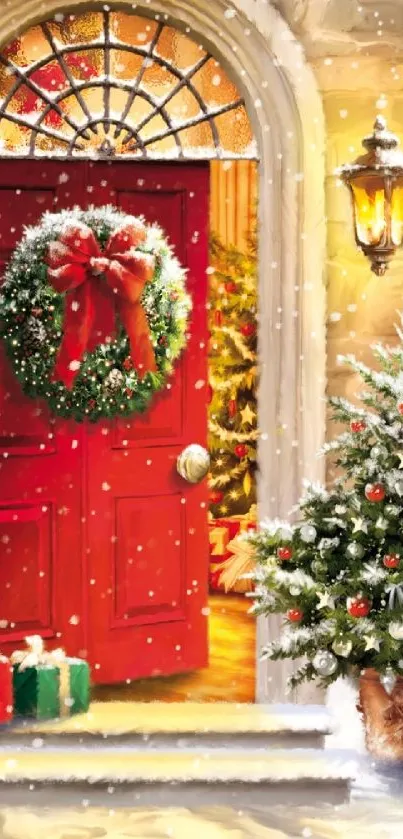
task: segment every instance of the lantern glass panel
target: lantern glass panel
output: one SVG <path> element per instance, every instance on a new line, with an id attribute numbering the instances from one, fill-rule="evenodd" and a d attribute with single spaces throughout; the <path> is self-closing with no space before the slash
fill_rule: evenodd
<path id="1" fill-rule="evenodd" d="M 386 225 L 385 208 L 385 196 L 384 181 L 381 177 L 372 175 L 364 175 L 351 181 L 351 187 L 353 196 L 356 232 L 357 239 L 359 243 L 367 246 L 372 245 L 379 245 L 384 237 Z"/>
<path id="2" fill-rule="evenodd" d="M 403 242 L 403 178 L 399 178 L 395 183 L 392 191 L 391 206 L 391 237 L 393 244 L 397 247 L 401 246 Z"/>

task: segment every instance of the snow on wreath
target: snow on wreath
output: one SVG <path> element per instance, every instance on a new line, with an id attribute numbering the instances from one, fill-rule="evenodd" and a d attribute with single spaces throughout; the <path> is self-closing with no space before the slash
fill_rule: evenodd
<path id="1" fill-rule="evenodd" d="M 185 287 L 185 270 L 180 265 L 160 228 L 112 207 L 77 209 L 45 214 L 37 226 L 27 228 L 8 265 L 1 294 L 2 319 L 1 332 L 16 374 L 26 395 L 47 399 L 54 414 L 82 421 L 145 412 L 154 393 L 163 388 L 185 344 L 191 302 Z"/>

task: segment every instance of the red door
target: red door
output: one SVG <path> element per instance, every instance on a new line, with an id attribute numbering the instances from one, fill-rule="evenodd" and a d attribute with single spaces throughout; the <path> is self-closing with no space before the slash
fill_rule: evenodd
<path id="1" fill-rule="evenodd" d="M 208 169 L 205 165 L 145 165 L 122 163 L 37 163 L 0 165 L 0 257 L 6 261 L 25 224 L 34 222 L 44 210 L 66 206 L 111 203 L 163 226 L 188 273 L 188 286 L 194 305 L 188 346 L 166 391 L 156 398 L 150 411 L 143 417 L 86 427 L 50 418 L 45 405 L 35 405 L 19 392 L 18 384 L 2 356 L 3 392 L 1 415 L 2 470 L 0 521 L 1 568 L 0 649 L 11 651 L 27 633 L 38 632 L 73 654 L 86 654 L 93 668 L 93 680 L 104 683 L 198 668 L 207 664 L 207 510 L 206 483 L 192 487 L 176 474 L 176 457 L 190 441 L 206 445 L 206 301 Z M 20 175 L 21 193 L 16 194 L 16 177 Z"/>

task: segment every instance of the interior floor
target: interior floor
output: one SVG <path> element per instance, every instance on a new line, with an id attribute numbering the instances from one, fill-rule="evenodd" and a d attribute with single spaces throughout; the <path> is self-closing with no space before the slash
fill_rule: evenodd
<path id="1" fill-rule="evenodd" d="M 208 667 L 194 672 L 167 677 L 140 680 L 129 684 L 95 686 L 91 697 L 95 700 L 156 701 L 176 702 L 181 701 L 212 702 L 217 701 L 240 702 L 253 702 L 255 697 L 255 664 L 256 660 L 255 637 L 255 621 L 248 612 L 251 603 L 244 595 L 213 593 L 209 599 L 210 614 L 209 623 L 210 651 L 210 662 Z"/>

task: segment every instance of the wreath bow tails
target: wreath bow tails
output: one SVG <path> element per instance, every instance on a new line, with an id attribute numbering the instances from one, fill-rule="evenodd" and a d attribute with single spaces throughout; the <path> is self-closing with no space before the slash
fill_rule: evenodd
<path id="1" fill-rule="evenodd" d="M 84 353 L 92 350 L 101 343 L 110 342 L 116 333 L 116 322 L 118 317 L 128 336 L 131 360 L 140 380 L 148 372 L 155 372 L 157 367 L 147 318 L 141 303 L 141 297 L 146 283 L 152 279 L 155 268 L 155 257 L 138 249 L 146 240 L 146 229 L 140 221 L 134 220 L 116 229 L 111 235 L 103 251 L 100 246 L 91 228 L 82 221 L 66 226 L 58 240 L 49 243 L 47 261 L 49 282 L 57 293 L 65 295 L 63 318 L 63 336 L 52 375 L 52 381 L 62 381 L 69 390 L 73 387 Z"/>

